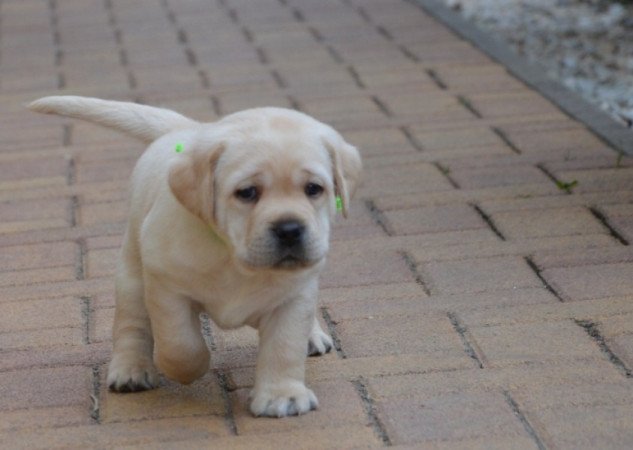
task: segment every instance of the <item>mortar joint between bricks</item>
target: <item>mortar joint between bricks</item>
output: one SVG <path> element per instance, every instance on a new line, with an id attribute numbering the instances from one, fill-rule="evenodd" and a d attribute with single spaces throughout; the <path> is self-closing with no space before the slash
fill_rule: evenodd
<path id="1" fill-rule="evenodd" d="M 436 86 L 442 90 L 447 90 L 448 86 L 447 85 L 437 73 L 434 69 L 430 68 L 429 68 L 425 70 L 426 73 L 436 85 Z"/>
<path id="2" fill-rule="evenodd" d="M 453 188 L 457 189 L 461 189 L 461 186 L 459 184 L 450 174 L 451 171 L 449 167 L 446 166 L 439 162 L 434 162 L 433 164 L 441 173 L 451 185 Z"/>
<path id="3" fill-rule="evenodd" d="M 165 2 L 165 8 L 167 12 L 166 16 L 167 16 L 168 21 L 174 25 L 177 23 L 176 15 L 175 14 L 168 6 L 167 2 Z"/>
<path id="4" fill-rule="evenodd" d="M 132 91 L 136 90 L 138 86 L 137 81 L 135 76 L 131 70 L 127 70 L 127 76 L 128 86 Z"/>
<path id="5" fill-rule="evenodd" d="M 537 164 L 536 167 L 554 183 L 559 189 L 563 191 L 568 195 L 573 194 L 573 188 L 578 184 L 578 180 L 573 180 L 569 182 L 560 179 L 553 173 L 544 166 L 544 164 Z"/>
<path id="6" fill-rule="evenodd" d="M 293 7 L 291 9 L 293 16 L 297 22 L 303 23 L 307 22 L 303 13 L 299 8 Z"/>
<path id="7" fill-rule="evenodd" d="M 559 179 L 549 170 L 542 164 L 538 163 L 536 166 L 541 172 L 556 184 L 560 183 L 559 182 Z"/>
<path id="8" fill-rule="evenodd" d="M 64 51 L 60 48 L 56 48 L 54 54 L 54 65 L 57 67 L 61 66 L 63 63 L 65 55 Z"/>
<path id="9" fill-rule="evenodd" d="M 398 128 L 399 130 L 405 137 L 410 144 L 415 150 L 420 152 L 424 151 L 424 147 L 422 145 L 416 138 L 410 130 L 406 125 L 404 125 Z"/>
<path id="10" fill-rule="evenodd" d="M 478 111 L 469 99 L 463 95 L 459 94 L 456 98 L 457 98 L 458 102 L 472 114 L 477 118 L 483 118 L 482 114 Z"/>
<path id="11" fill-rule="evenodd" d="M 123 34 L 121 30 L 116 23 L 117 22 L 113 22 L 112 29 L 113 34 L 115 39 L 115 42 L 120 46 L 123 51 L 126 51 L 122 48 L 123 44 Z"/>
<path id="12" fill-rule="evenodd" d="M 189 39 L 186 30 L 182 28 L 178 27 L 176 30 L 178 41 L 181 45 L 186 46 L 189 44 Z M 177 26 L 176 20 L 174 15 L 174 25 Z"/>
<path id="13" fill-rule="evenodd" d="M 237 11 L 234 9 L 229 7 L 228 12 L 229 17 L 233 23 L 238 24 L 240 23 L 239 17 Z"/>
<path id="14" fill-rule="evenodd" d="M 101 424 L 100 409 L 100 402 L 101 380 L 101 366 L 98 364 L 92 366 L 92 391 L 90 397 L 92 404 L 90 416 L 97 424 Z"/>
<path id="15" fill-rule="evenodd" d="M 389 222 L 382 211 L 376 206 L 373 200 L 369 199 L 365 201 L 365 206 L 369 212 L 373 222 L 377 225 L 389 236 L 395 235 Z"/>
<path id="16" fill-rule="evenodd" d="M 86 243 L 84 238 L 80 238 L 75 241 L 77 245 L 76 263 L 75 270 L 76 280 L 85 280 L 86 270 L 85 266 L 86 260 L 86 255 L 87 251 L 86 247 Z"/>
<path id="17" fill-rule="evenodd" d="M 65 89 L 66 87 L 66 78 L 63 72 L 61 71 L 59 71 L 57 75 L 57 89 Z"/>
<path id="18" fill-rule="evenodd" d="M 109 12 L 112 12 L 113 7 L 112 2 L 112 0 L 103 0 L 104 9 Z"/>
<path id="19" fill-rule="evenodd" d="M 340 54 L 333 46 L 327 44 L 326 49 L 334 61 L 338 64 L 342 64 L 345 62 L 343 58 Z"/>
<path id="20" fill-rule="evenodd" d="M 300 103 L 295 97 L 291 95 L 287 95 L 286 98 L 288 99 L 289 105 L 290 105 L 292 109 L 299 111 L 303 111 L 303 109 Z"/>
<path id="21" fill-rule="evenodd" d="M 350 75 L 359 89 L 365 89 L 366 87 L 360 75 L 353 65 L 348 65 L 347 70 Z"/>
<path id="22" fill-rule="evenodd" d="M 225 419 L 225 423 L 231 434 L 234 436 L 238 435 L 237 427 L 233 410 L 231 400 L 229 393 L 229 385 L 226 373 L 221 370 L 217 370 L 216 373 L 218 384 L 221 390 L 225 408 L 225 413 L 224 417 Z"/>
<path id="23" fill-rule="evenodd" d="M 276 69 L 271 69 L 270 73 L 278 88 L 283 90 L 287 88 L 288 86 L 286 81 Z"/>
<path id="24" fill-rule="evenodd" d="M 169 5 L 167 0 L 161 0 L 160 3 L 165 11 L 166 11 L 168 20 L 173 24 L 175 24 L 176 20 L 175 15 L 169 6 Z"/>
<path id="25" fill-rule="evenodd" d="M 72 137 L 73 125 L 72 123 L 68 123 L 63 125 L 62 134 L 62 146 L 67 147 L 71 145 L 72 145 Z"/>
<path id="26" fill-rule="evenodd" d="M 324 37 L 323 36 L 317 29 L 309 25 L 308 30 L 315 40 L 317 42 L 321 43 L 324 41 Z"/>
<path id="27" fill-rule="evenodd" d="M 347 357 L 342 347 L 340 337 L 338 336 L 338 332 L 336 328 L 336 323 L 331 317 L 327 308 L 325 307 L 321 307 L 321 314 L 325 322 L 333 342 L 334 347 L 338 356 L 342 359 L 346 359 Z"/>
<path id="28" fill-rule="evenodd" d="M 211 351 L 217 351 L 217 346 L 212 332 L 211 325 L 211 321 L 209 317 L 205 312 L 200 315 L 201 328 L 203 337 L 207 345 Z"/>
<path id="29" fill-rule="evenodd" d="M 119 47 L 119 51 L 121 51 L 122 43 L 122 33 L 117 23 L 116 17 L 113 6 L 111 0 L 104 0 L 104 7 L 106 11 L 108 19 L 108 24 L 111 29 L 115 39 L 116 44 Z"/>
<path id="30" fill-rule="evenodd" d="M 447 312 L 447 316 L 453 327 L 460 337 L 466 353 L 477 365 L 480 369 L 484 369 L 485 367 L 483 362 L 484 360 L 483 356 L 480 356 L 475 345 L 471 341 L 470 336 L 469 338 L 467 327 L 463 324 L 461 320 L 457 314 L 453 312 Z"/>
<path id="31" fill-rule="evenodd" d="M 222 116 L 222 107 L 221 100 L 215 95 L 210 95 L 209 98 L 211 104 L 212 112 L 218 116 Z"/>
<path id="32" fill-rule="evenodd" d="M 205 70 L 201 69 L 198 69 L 197 72 L 202 88 L 206 90 L 210 89 L 210 82 L 207 74 Z"/>
<path id="33" fill-rule="evenodd" d="M 371 99 L 373 102 L 382 113 L 387 117 L 393 117 L 393 113 L 392 112 L 384 102 L 384 101 L 377 96 L 372 94 Z"/>
<path id="34" fill-rule="evenodd" d="M 520 408 L 517 403 L 511 395 L 509 391 L 505 390 L 504 389 L 503 394 L 511 410 L 521 423 L 527 433 L 532 439 L 537 446 L 539 450 L 546 450 L 547 448 L 528 419 Z"/>
<path id="35" fill-rule="evenodd" d="M 375 27 L 378 33 L 382 36 L 387 40 L 389 41 L 393 41 L 394 39 L 393 35 L 390 33 L 388 29 L 381 25 L 376 25 Z"/>
<path id="36" fill-rule="evenodd" d="M 491 216 L 486 213 L 479 205 L 473 203 L 469 205 L 477 212 L 477 213 L 493 232 L 497 237 L 503 241 L 507 240 L 503 233 L 499 230 Z"/>
<path id="37" fill-rule="evenodd" d="M 196 68 L 198 64 L 197 57 L 195 53 L 190 47 L 186 46 L 183 48 L 188 63 L 190 66 Z"/>
<path id="38" fill-rule="evenodd" d="M 403 55 L 404 56 L 410 60 L 415 63 L 419 63 L 420 62 L 420 58 L 416 55 L 404 45 L 399 45 L 398 48 Z"/>
<path id="39" fill-rule="evenodd" d="M 81 307 L 81 313 L 84 324 L 83 329 L 83 341 L 84 345 L 89 345 L 91 342 L 90 334 L 91 336 L 91 323 L 92 303 L 92 299 L 89 295 L 80 297 Z"/>
<path id="40" fill-rule="evenodd" d="M 240 29 L 244 37 L 248 43 L 252 44 L 255 40 L 253 34 L 249 28 L 243 25 L 242 25 Z"/>
<path id="41" fill-rule="evenodd" d="M 57 0 L 48 0 L 48 7 L 51 13 L 55 13 L 56 15 Z"/>
<path id="42" fill-rule="evenodd" d="M 522 154 L 522 152 L 507 135 L 504 131 L 497 127 L 492 127 L 490 128 L 501 140 L 510 150 L 517 154 Z"/>
<path id="43" fill-rule="evenodd" d="M 377 413 L 374 401 L 368 391 L 365 380 L 362 376 L 352 381 L 353 385 L 360 397 L 364 409 L 375 433 L 381 440 L 385 446 L 392 446 L 391 440 L 384 426 Z"/>
<path id="44" fill-rule="evenodd" d="M 399 252 L 401 257 L 403 258 L 406 265 L 409 269 L 414 278 L 415 282 L 422 288 L 424 293 L 429 296 L 431 295 L 431 290 L 421 274 L 417 263 L 411 255 L 406 251 L 403 250 Z"/>
<path id="45" fill-rule="evenodd" d="M 59 31 L 59 20 L 57 8 L 57 4 L 56 0 L 49 0 L 48 4 L 49 16 L 49 24 L 51 28 L 53 43 L 55 48 L 59 48 L 61 45 L 61 39 Z"/>
<path id="46" fill-rule="evenodd" d="M 355 7 L 356 11 L 360 16 L 360 17 L 368 23 L 373 25 L 373 22 L 371 17 L 367 12 L 362 6 L 357 6 L 359 7 Z"/>
<path id="47" fill-rule="evenodd" d="M 531 256 L 526 256 L 524 259 L 528 265 L 533 271 L 543 285 L 543 287 L 556 297 L 560 302 L 564 302 L 564 299 L 542 274 L 541 270 L 538 266 L 534 261 Z"/>
<path id="48" fill-rule="evenodd" d="M 76 180 L 76 162 L 75 157 L 71 155 L 67 155 L 67 162 L 66 178 L 66 182 L 68 186 L 75 184 Z"/>
<path id="49" fill-rule="evenodd" d="M 263 65 L 268 65 L 269 61 L 267 56 L 263 48 L 261 47 L 256 47 L 256 54 L 258 58 L 258 61 Z"/>
<path id="50" fill-rule="evenodd" d="M 209 89 L 210 85 L 206 72 L 198 68 L 198 59 L 194 50 L 191 48 L 188 35 L 185 29 L 179 25 L 176 14 L 170 7 L 167 0 L 163 0 L 162 5 L 169 22 L 174 27 L 178 43 L 182 48 L 183 52 L 184 52 L 188 63 L 192 68 L 197 69 L 198 78 L 199 78 L 202 89 Z"/>
<path id="51" fill-rule="evenodd" d="M 627 378 L 633 378 L 633 372 L 613 351 L 600 331 L 598 323 L 590 320 L 584 320 L 574 319 L 575 323 L 586 331 L 590 338 L 594 340 L 602 352 L 616 368 L 619 371 Z"/>
<path id="52" fill-rule="evenodd" d="M 629 241 L 616 230 L 611 224 L 606 216 L 596 206 L 592 206 L 588 208 L 591 213 L 609 232 L 611 236 L 615 239 L 621 244 L 625 246 L 629 246 Z"/>

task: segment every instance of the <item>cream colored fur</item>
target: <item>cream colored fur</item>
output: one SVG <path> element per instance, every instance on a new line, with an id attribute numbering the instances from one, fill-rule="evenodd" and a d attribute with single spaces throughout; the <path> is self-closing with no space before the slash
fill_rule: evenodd
<path id="1" fill-rule="evenodd" d="M 116 310 L 113 334 L 114 347 L 107 380 L 112 390 L 130 391 L 154 388 L 158 382 L 157 368 L 168 377 L 187 384 L 207 372 L 210 356 L 200 330 L 199 313 L 206 312 L 220 327 L 231 328 L 248 325 L 257 329 L 260 339 L 255 381 L 250 408 L 253 414 L 279 417 L 307 412 L 317 406 L 317 399 L 304 382 L 304 368 L 307 349 L 318 355 L 332 348 L 332 340 L 321 328 L 315 316 L 319 275 L 328 250 L 330 222 L 335 213 L 335 195 L 341 195 L 345 215 L 362 168 L 358 152 L 333 129 L 301 113 L 279 108 L 258 108 L 234 114 L 214 123 L 201 124 L 169 110 L 135 104 L 69 96 L 41 98 L 28 106 L 35 111 L 79 118 L 110 127 L 151 143 L 137 163 L 132 177 L 129 220 L 116 276 Z M 273 228 L 281 221 L 294 221 L 304 226 L 300 249 L 282 250 Z M 255 186 L 259 198 L 246 202 L 238 192 Z M 323 193 L 309 197 L 307 185 L 321 185 Z M 176 144 L 182 144 L 183 152 L 175 152 Z"/>

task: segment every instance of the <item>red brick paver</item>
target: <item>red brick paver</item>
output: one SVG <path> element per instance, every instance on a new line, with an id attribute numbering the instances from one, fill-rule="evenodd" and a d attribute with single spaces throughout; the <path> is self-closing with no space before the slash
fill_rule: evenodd
<path id="1" fill-rule="evenodd" d="M 633 194 L 633 160 L 617 153 L 503 68 L 407 0 L 142 0 L 4 0 L 0 8 L 2 27 L 0 38 L 0 271 L 0 448 L 344 448 L 401 445 L 407 448 L 633 448 Z M 163 105 L 205 121 L 248 107 L 271 105 L 297 108 L 337 127 L 362 153 L 367 171 L 348 220 L 335 224 L 330 259 L 321 284 L 320 318 L 337 340 L 336 352 L 307 361 L 307 382 L 320 398 L 319 410 L 301 417 L 278 420 L 252 418 L 245 407 L 253 378 L 257 337 L 249 330 L 223 332 L 209 323 L 214 365 L 207 375 L 188 387 L 163 379 L 159 390 L 133 395 L 110 394 L 105 385 L 113 310 L 113 270 L 125 223 L 127 178 L 143 147 L 127 138 L 89 124 L 32 114 L 22 106 L 32 99 L 49 94 L 77 94 Z"/>

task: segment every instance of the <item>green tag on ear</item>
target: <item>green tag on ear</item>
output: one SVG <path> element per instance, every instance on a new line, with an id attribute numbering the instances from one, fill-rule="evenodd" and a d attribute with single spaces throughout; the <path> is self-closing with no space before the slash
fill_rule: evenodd
<path id="1" fill-rule="evenodd" d="M 175 152 L 178 153 L 182 152 L 184 149 L 184 147 L 182 143 L 177 143 L 175 146 Z"/>
<path id="2" fill-rule="evenodd" d="M 341 196 L 336 196 L 335 201 L 336 199 L 336 207 L 337 211 L 342 211 L 343 209 L 343 204 Z"/>

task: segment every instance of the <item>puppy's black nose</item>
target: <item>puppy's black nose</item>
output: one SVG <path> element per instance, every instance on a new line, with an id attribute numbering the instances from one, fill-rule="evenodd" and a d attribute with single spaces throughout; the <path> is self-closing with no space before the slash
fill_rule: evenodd
<path id="1" fill-rule="evenodd" d="M 282 221 L 274 224 L 272 230 L 281 245 L 287 247 L 293 246 L 301 241 L 305 228 L 301 223 L 293 220 L 289 220 L 287 221 Z"/>

